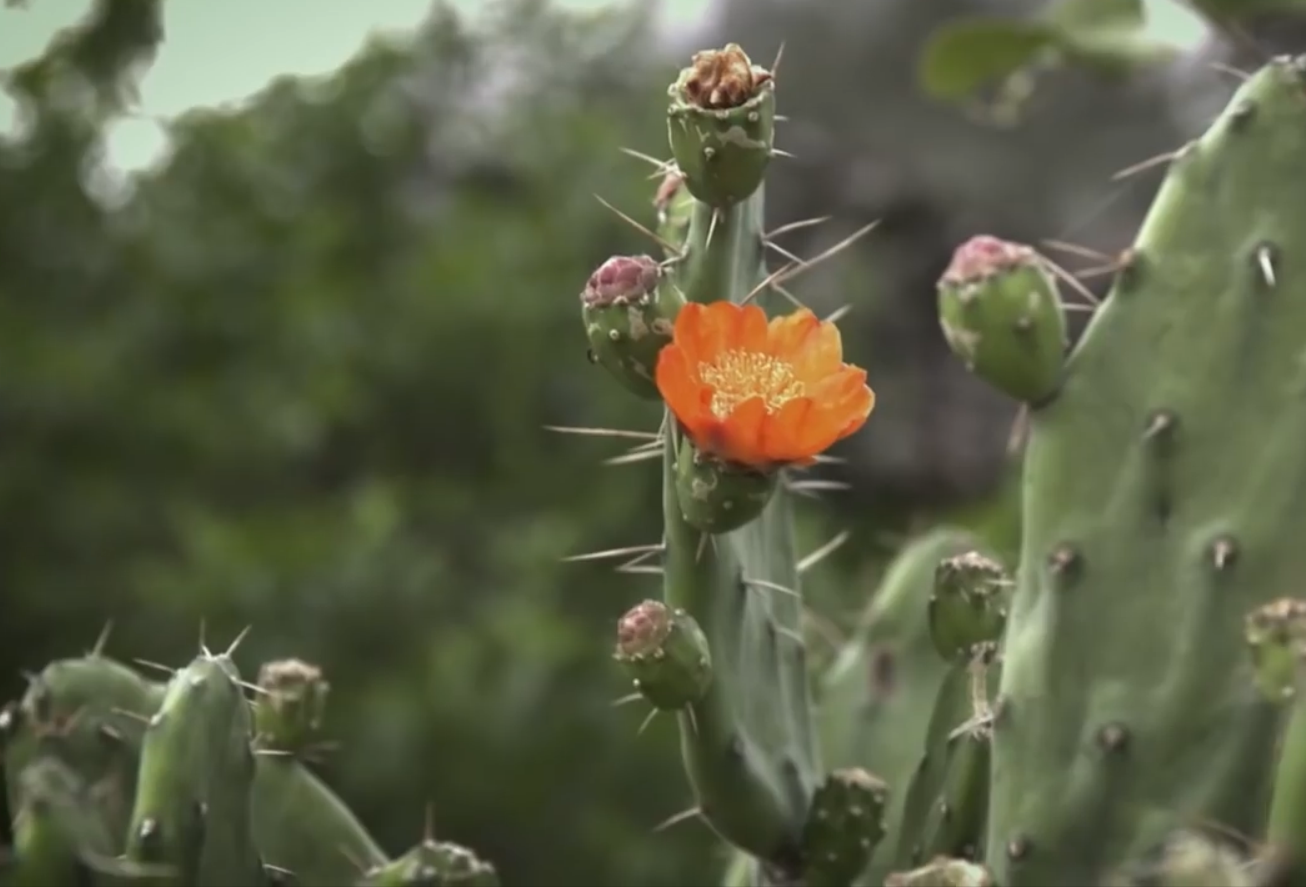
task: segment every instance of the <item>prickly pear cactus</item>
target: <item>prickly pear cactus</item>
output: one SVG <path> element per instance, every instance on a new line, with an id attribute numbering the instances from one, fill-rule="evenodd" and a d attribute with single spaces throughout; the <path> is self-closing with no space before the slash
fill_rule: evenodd
<path id="1" fill-rule="evenodd" d="M 833 324 L 787 302 L 784 281 L 815 263 L 798 263 L 768 277 L 763 254 L 772 236 L 762 230 L 762 181 L 774 158 L 776 73 L 754 63 L 734 44 L 698 54 L 669 88 L 668 139 L 673 160 L 661 165 L 666 176 L 657 196 L 658 234 L 633 223 L 658 242 L 667 258 L 655 267 L 647 257 L 613 257 L 593 274 L 580 299 L 593 360 L 635 393 L 648 393 L 647 376 L 666 407 L 661 431 L 638 455 L 662 459 L 664 536 L 660 543 L 606 554 L 635 556 L 621 569 L 654 567 L 663 574 L 663 601 L 640 603 L 621 619 L 615 656 L 653 712 L 675 713 L 694 805 L 689 812 L 759 863 L 764 878 L 779 883 L 849 885 L 865 867 L 884 833 L 883 817 L 892 797 L 877 777 L 862 769 L 825 770 L 815 729 L 804 638 L 799 556 L 793 539 L 791 493 L 805 485 L 799 472 L 817 464 L 826 448 L 861 428 L 875 403 L 864 372 L 844 362 L 839 334 Z M 608 305 L 623 299 L 620 317 Z"/>
<path id="2" fill-rule="evenodd" d="M 1306 521 L 1306 289 L 1306 179 L 1299 174 L 1306 148 L 1306 60 L 1278 59 L 1250 77 L 1206 134 L 1177 153 L 1133 247 L 1122 257 L 1117 280 L 1074 351 L 1058 364 L 1050 390 L 1046 344 L 1056 340 L 1061 321 L 1042 294 L 1048 280 L 1025 272 L 1029 294 L 1023 327 L 1012 327 L 1011 263 L 989 270 L 962 253 L 973 290 L 962 300 L 951 277 L 940 286 L 953 346 L 980 376 L 1029 401 L 1029 435 L 1024 467 L 1024 534 L 1017 584 L 1002 644 L 1002 669 L 994 715 L 985 861 L 1000 885 L 1094 884 L 1167 846 L 1166 871 L 1228 872 L 1223 854 L 1168 842 L 1177 828 L 1199 823 L 1255 839 L 1266 828 L 1281 712 L 1260 691 L 1242 648 L 1243 614 L 1300 584 L 1306 553 L 1297 538 Z M 967 316 L 966 305 L 989 307 Z"/>
<path id="3" fill-rule="evenodd" d="M 14 847 L 0 851 L 0 887 L 83 884 L 110 887 L 236 887 L 255 885 L 425 884 L 491 887 L 499 881 L 494 867 L 460 846 L 436 841 L 429 834 L 405 856 L 390 860 L 339 798 L 305 765 L 322 750 L 321 729 L 328 686 L 318 667 L 294 659 L 264 665 L 257 687 L 244 684 L 233 658 L 235 647 L 216 655 L 206 650 L 160 684 L 103 655 L 104 637 L 87 656 L 53 662 L 32 678 L 23 700 L 0 708 L 0 737 L 5 787 L 14 815 Z"/>

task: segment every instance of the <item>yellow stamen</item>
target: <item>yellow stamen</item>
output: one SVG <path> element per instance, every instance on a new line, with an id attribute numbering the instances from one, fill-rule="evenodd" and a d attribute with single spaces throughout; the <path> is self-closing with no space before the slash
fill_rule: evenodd
<path id="1" fill-rule="evenodd" d="M 699 378 L 714 390 L 710 409 L 719 420 L 730 415 L 740 403 L 754 397 L 761 397 L 768 413 L 773 413 L 785 403 L 804 394 L 804 383 L 795 376 L 793 365 L 766 354 L 732 349 L 721 354 L 711 364 L 703 362 L 698 365 Z"/>

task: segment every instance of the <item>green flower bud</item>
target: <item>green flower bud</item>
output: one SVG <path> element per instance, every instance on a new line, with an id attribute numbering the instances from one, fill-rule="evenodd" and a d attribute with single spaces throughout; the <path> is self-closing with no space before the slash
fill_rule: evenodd
<path id="1" fill-rule="evenodd" d="M 255 700 L 254 721 L 258 744 L 263 748 L 294 752 L 307 748 L 316 740 L 322 725 L 326 700 L 330 687 L 318 667 L 295 659 L 265 663 L 260 670 L 259 687 L 264 691 Z"/>
<path id="2" fill-rule="evenodd" d="M 669 89 L 668 129 L 671 151 L 693 197 L 713 207 L 724 208 L 747 199 L 760 185 L 773 153 L 775 102 L 772 74 L 753 63 L 738 45 L 729 43 L 724 49 L 695 53 L 691 66 L 684 69 Z"/>
<path id="3" fill-rule="evenodd" d="M 1007 590 L 1012 583 L 1000 564 L 973 551 L 942 560 L 936 567 L 934 589 L 928 605 L 929 630 L 936 649 L 945 659 L 952 661 L 967 655 L 976 644 L 998 641 L 1002 633 L 1006 616 Z"/>
<path id="4" fill-rule="evenodd" d="M 1252 657 L 1257 683 L 1267 698 L 1277 701 L 1291 699 L 1295 694 L 1306 650 L 1306 600 L 1283 598 L 1257 608 L 1246 617 L 1245 636 Z"/>
<path id="5" fill-rule="evenodd" d="M 626 613 L 618 623 L 618 639 L 614 656 L 642 694 L 655 708 L 668 711 L 681 709 L 704 698 L 712 680 L 712 667 L 707 638 L 693 617 L 683 610 L 670 608 L 660 601 L 646 600 Z"/>
<path id="6" fill-rule="evenodd" d="M 686 439 L 681 446 L 676 465 L 676 492 L 681 511 L 687 523 L 701 531 L 714 534 L 726 533 L 739 528 L 758 517 L 770 500 L 778 484 L 778 473 L 760 471 L 750 467 L 722 461 L 698 450 Z"/>
<path id="7" fill-rule="evenodd" d="M 839 887 L 853 883 L 869 863 L 874 850 L 885 834 L 884 817 L 889 795 L 888 787 L 879 779 L 859 767 L 831 772 L 814 793 L 803 834 L 802 844 L 804 864 L 801 882 L 808 887 Z"/>
<path id="8" fill-rule="evenodd" d="M 649 256 L 617 256 L 609 259 L 591 275 L 581 296 L 582 312 L 592 360 L 603 366 L 628 389 L 640 397 L 652 400 L 660 398 L 654 377 L 659 351 L 671 341 L 675 318 L 685 299 L 678 289 L 664 280 L 661 267 Z"/>
<path id="9" fill-rule="evenodd" d="M 1037 403 L 1056 391 L 1068 343 L 1064 310 L 1054 280 L 1044 262 L 1032 248 L 986 236 L 976 236 L 958 248 L 938 284 L 938 302 L 941 327 L 951 349 L 975 373 L 1000 390 L 1023 401 Z"/>

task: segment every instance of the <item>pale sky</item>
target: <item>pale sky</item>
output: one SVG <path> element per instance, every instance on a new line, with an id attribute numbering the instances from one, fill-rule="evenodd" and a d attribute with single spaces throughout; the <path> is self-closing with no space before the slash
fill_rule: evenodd
<path id="1" fill-rule="evenodd" d="M 336 68 L 362 46 L 371 32 L 404 29 L 418 24 L 430 8 L 429 0 L 168 0 L 166 11 L 166 40 L 141 86 L 141 118 L 120 123 L 109 138 L 111 164 L 122 169 L 140 168 L 159 155 L 164 138 L 151 118 L 168 117 L 195 106 L 238 100 L 259 90 L 271 79 L 282 74 L 320 74 Z M 24 9 L 0 9 L 0 71 L 39 53 L 55 31 L 82 16 L 90 0 L 31 0 Z M 709 0 L 661 0 L 663 26 L 673 28 L 696 23 L 705 13 Z M 13 125 L 12 103 L 0 94 L 0 131 Z M 561 5 L 576 9 L 601 8 L 610 0 L 561 0 Z M 453 0 L 453 6 L 473 10 L 485 0 Z"/>

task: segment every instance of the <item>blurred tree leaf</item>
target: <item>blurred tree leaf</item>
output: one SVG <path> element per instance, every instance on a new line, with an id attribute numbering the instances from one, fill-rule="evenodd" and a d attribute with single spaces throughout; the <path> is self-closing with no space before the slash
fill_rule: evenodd
<path id="1" fill-rule="evenodd" d="M 933 33 L 922 54 L 919 80 L 926 93 L 941 100 L 956 101 L 968 99 L 982 89 L 1037 65 L 1077 64 L 1103 74 L 1124 74 L 1144 65 L 1166 60 L 1196 43 L 1206 33 L 1198 16 L 1177 0 L 1059 0 L 1031 19 L 969 17 L 946 22 Z"/>

